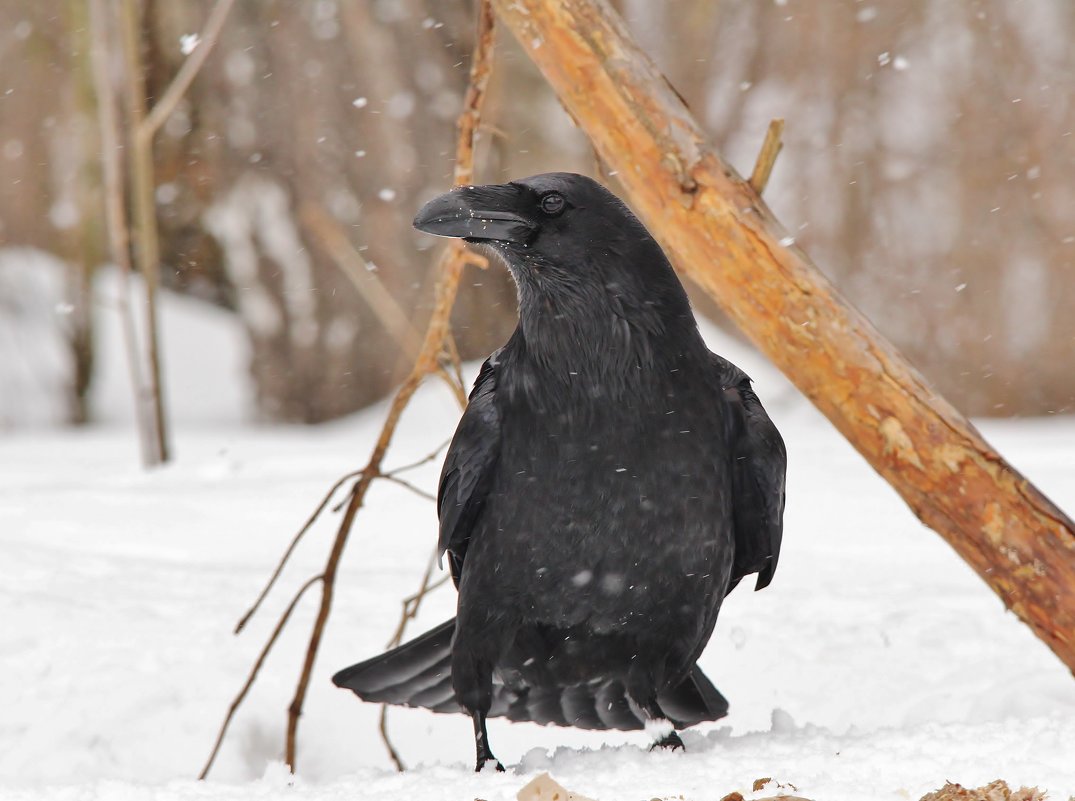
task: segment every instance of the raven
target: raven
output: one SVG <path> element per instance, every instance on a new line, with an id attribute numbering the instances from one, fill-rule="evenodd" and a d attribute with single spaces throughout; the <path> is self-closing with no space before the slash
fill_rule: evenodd
<path id="1" fill-rule="evenodd" d="M 786 456 L 784 443 L 760 403 L 745 372 L 706 349 L 684 290 L 658 243 L 621 200 L 591 178 L 553 172 L 499 185 L 459 187 L 427 203 L 413 221 L 418 230 L 481 244 L 505 262 L 518 287 L 519 323 L 509 341 L 483 364 L 445 459 L 438 492 L 439 552 L 446 555 L 458 593 L 457 616 L 413 641 L 335 674 L 333 682 L 368 701 L 467 713 L 473 718 L 478 770 L 495 761 L 486 732 L 487 716 L 594 729 L 647 729 L 659 747 L 682 748 L 676 729 L 725 716 L 728 703 L 695 664 L 713 630 L 722 601 L 742 577 L 757 572 L 756 590 L 768 585 L 776 568 L 782 534 Z"/>

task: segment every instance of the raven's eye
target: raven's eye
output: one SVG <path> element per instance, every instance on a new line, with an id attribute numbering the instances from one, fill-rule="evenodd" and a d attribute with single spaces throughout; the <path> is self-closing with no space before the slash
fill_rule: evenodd
<path id="1" fill-rule="evenodd" d="M 556 192 L 551 192 L 544 195 L 540 201 L 540 208 L 546 215 L 555 216 L 562 212 L 565 206 L 565 200 L 562 195 Z"/>

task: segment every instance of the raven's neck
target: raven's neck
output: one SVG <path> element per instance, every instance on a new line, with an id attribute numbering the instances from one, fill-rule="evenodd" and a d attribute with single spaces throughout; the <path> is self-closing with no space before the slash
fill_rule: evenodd
<path id="1" fill-rule="evenodd" d="M 622 297 L 597 298 L 571 295 L 521 298 L 519 326 L 502 353 L 505 370 L 503 380 L 510 395 L 521 396 L 541 407 L 552 408 L 642 396 L 671 371 L 678 369 L 685 356 L 695 357 L 705 349 L 686 299 L 670 308 L 647 302 L 626 308 Z"/>

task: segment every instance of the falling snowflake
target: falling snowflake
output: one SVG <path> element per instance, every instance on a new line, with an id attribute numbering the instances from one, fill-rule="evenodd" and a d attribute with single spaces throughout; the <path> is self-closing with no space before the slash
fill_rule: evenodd
<path id="1" fill-rule="evenodd" d="M 181 35 L 179 40 L 181 53 L 186 56 L 191 54 L 200 42 L 200 35 L 196 33 L 187 34 Z"/>

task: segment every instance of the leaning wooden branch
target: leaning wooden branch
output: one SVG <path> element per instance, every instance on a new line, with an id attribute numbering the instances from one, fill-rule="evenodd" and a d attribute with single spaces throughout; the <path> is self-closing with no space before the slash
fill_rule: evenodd
<path id="1" fill-rule="evenodd" d="M 604 0 L 493 0 L 498 13 L 557 92 L 568 111 L 589 136 L 601 158 L 615 171 L 635 209 L 644 217 L 679 269 L 709 292 L 733 320 L 829 419 L 906 501 L 921 520 L 941 534 L 1035 633 L 1070 667 L 1075 669 L 1075 524 L 1011 466 L 979 435 L 836 290 L 793 242 L 756 193 L 707 143 L 705 134 L 651 60 L 631 40 L 623 24 Z"/>

